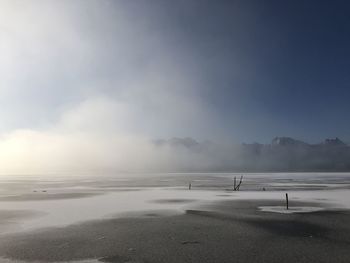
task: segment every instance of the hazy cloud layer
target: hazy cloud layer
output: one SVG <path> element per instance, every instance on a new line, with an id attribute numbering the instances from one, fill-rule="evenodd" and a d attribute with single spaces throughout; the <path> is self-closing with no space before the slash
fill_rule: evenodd
<path id="1" fill-rule="evenodd" d="M 139 132 L 155 135 L 184 133 L 192 136 L 205 126 L 208 130 L 211 126 L 206 123 L 212 118 L 211 113 L 197 94 L 197 84 L 186 64 L 179 61 L 186 55 L 168 45 L 167 40 L 153 28 L 149 28 L 123 9 L 124 2 L 105 1 L 38 1 L 2 1 L 0 14 L 1 39 L 0 54 L 2 58 L 0 62 L 1 75 L 0 96 L 2 110 L 0 114 L 2 121 L 1 130 L 8 130 L 18 128 L 38 128 L 56 121 L 66 110 L 86 101 L 103 96 L 108 97 L 121 107 L 125 107 L 132 116 L 128 126 Z M 185 132 L 181 124 L 186 126 Z"/>
<path id="2" fill-rule="evenodd" d="M 129 106 L 104 97 L 86 100 L 77 106 L 63 113 L 59 121 L 51 126 L 41 130 L 27 129 L 21 129 L 2 134 L 0 138 L 0 172 L 3 173 L 80 172 L 115 172 L 132 171 L 136 172 L 145 171 L 174 171 L 198 168 L 203 165 L 207 165 L 203 158 L 202 153 L 194 153 L 185 149 L 174 149 L 169 146 L 159 147 L 154 144 L 149 137 L 139 133 L 132 133 L 127 130 L 133 129 L 134 112 Z"/>
<path id="3" fill-rule="evenodd" d="M 245 166 L 245 151 L 231 142 L 267 138 L 280 134 L 312 135 L 311 127 L 318 118 L 325 117 L 312 128 L 332 136 L 337 127 L 329 124 L 334 120 L 340 121 L 343 133 L 347 131 L 342 116 L 335 118 L 330 114 L 318 114 L 325 108 L 321 102 L 332 98 L 323 90 L 326 95 L 318 101 L 317 107 L 310 107 L 309 102 L 302 97 L 306 94 L 315 101 L 313 92 L 306 93 L 303 85 L 310 86 L 308 81 L 302 85 L 283 79 L 277 78 L 287 72 L 294 72 L 306 63 L 293 64 L 295 57 L 288 47 L 289 37 L 294 35 L 277 27 L 272 27 L 269 12 L 276 14 L 273 9 L 261 8 L 260 1 L 249 4 L 244 1 L 230 1 L 214 4 L 210 1 L 176 1 L 42 0 L 0 0 L 0 173 L 88 172 L 99 171 L 187 171 L 230 170 Z M 283 57 L 292 53 L 292 64 L 285 68 Z M 303 109 L 296 107 L 291 95 L 303 94 L 296 99 Z M 302 78 L 292 75 L 292 79 L 305 79 L 305 72 L 301 72 Z M 283 90 L 287 83 L 293 83 L 291 90 Z M 325 74 L 306 74 L 310 76 L 329 76 Z M 301 92 L 293 92 L 300 87 Z"/>
<path id="4" fill-rule="evenodd" d="M 211 122 L 212 114 L 196 94 L 196 84 L 185 64 L 180 63 L 181 53 L 171 49 L 156 29 L 150 28 L 123 10 L 123 3 L 112 1 L 1 1 L 0 16 L 0 72 L 0 100 L 1 106 L 0 173 L 19 173 L 104 170 L 116 171 L 133 170 L 177 170 L 181 158 L 185 160 L 184 156 L 176 157 L 167 149 L 155 150 L 151 140 L 155 138 L 173 135 L 182 136 L 200 134 L 204 136 L 214 130 Z"/>

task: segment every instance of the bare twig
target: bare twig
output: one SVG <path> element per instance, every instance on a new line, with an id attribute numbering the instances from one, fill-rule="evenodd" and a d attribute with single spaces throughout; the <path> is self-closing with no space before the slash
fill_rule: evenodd
<path id="1" fill-rule="evenodd" d="M 233 190 L 235 191 L 239 191 L 241 185 L 243 180 L 243 174 L 240 178 L 240 180 L 238 184 L 237 185 L 236 177 L 234 177 L 234 186 Z"/>

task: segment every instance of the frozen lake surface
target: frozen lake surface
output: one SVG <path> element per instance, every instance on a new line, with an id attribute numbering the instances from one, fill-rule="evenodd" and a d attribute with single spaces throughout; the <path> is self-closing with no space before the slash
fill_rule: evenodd
<path id="1" fill-rule="evenodd" d="M 219 174 L 162 174 L 128 175 L 116 177 L 32 177 L 27 176 L 15 177 L 1 177 L 0 182 L 0 212 L 6 215 L 2 221 L 1 233 L 24 231 L 49 227 L 60 227 L 81 222 L 105 218 L 131 216 L 141 216 L 153 213 L 164 216 L 183 213 L 188 209 L 195 209 L 201 205 L 220 200 L 281 200 L 280 206 L 270 207 L 260 207 L 261 211 L 272 212 L 283 211 L 285 192 L 289 193 L 290 211 L 310 212 L 322 209 L 350 209 L 350 174 L 346 173 L 323 174 L 311 173 L 255 174 L 244 174 L 241 191 L 232 191 L 233 178 L 242 176 L 239 174 Z M 301 207 L 292 203 L 299 202 L 315 203 L 315 206 Z M 192 185 L 192 190 L 187 189 L 190 181 Z M 27 212 L 27 216 L 17 216 L 22 214 Z"/>

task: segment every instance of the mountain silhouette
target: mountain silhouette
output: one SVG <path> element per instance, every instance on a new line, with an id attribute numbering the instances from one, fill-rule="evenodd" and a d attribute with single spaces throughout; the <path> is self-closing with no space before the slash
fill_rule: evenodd
<path id="1" fill-rule="evenodd" d="M 268 144 L 255 143 L 247 144 L 247 143 L 236 145 L 219 145 L 212 142 L 199 142 L 192 138 L 172 138 L 168 140 L 158 140 L 153 143 L 158 147 L 167 147 L 173 149 L 176 154 L 183 155 L 186 151 L 193 156 L 201 156 L 197 159 L 208 163 L 207 169 L 211 171 L 234 171 L 257 172 L 298 172 L 307 171 L 330 172 L 341 172 L 350 171 L 350 146 L 345 143 L 339 138 L 328 138 L 321 142 L 316 144 L 312 144 L 289 137 L 276 137 Z M 197 168 L 195 161 L 193 161 L 193 169 Z"/>

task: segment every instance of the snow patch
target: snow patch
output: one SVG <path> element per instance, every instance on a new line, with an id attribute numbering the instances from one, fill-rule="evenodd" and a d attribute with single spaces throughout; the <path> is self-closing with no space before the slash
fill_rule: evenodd
<path id="1" fill-rule="evenodd" d="M 319 207 L 301 206 L 297 206 L 291 207 L 288 209 L 287 210 L 285 206 L 262 206 L 258 207 L 260 211 L 265 212 L 281 213 L 285 214 L 300 213 L 307 213 L 321 211 L 326 209 Z"/>

